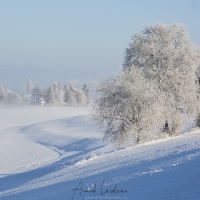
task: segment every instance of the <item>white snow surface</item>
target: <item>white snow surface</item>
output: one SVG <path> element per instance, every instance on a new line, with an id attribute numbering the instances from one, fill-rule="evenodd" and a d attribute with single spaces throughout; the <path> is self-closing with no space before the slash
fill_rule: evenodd
<path id="1" fill-rule="evenodd" d="M 0 199 L 11 200 L 59 200 L 80 199 L 119 199 L 142 200 L 200 200 L 200 130 L 197 129 L 186 132 L 176 137 L 159 140 L 133 146 L 122 149 L 117 149 L 112 145 L 102 141 L 103 134 L 93 123 L 89 113 L 91 108 L 44 107 L 29 106 L 31 107 L 4 108 L 0 107 Z M 82 190 L 72 190 L 78 187 L 80 189 L 82 185 Z"/>

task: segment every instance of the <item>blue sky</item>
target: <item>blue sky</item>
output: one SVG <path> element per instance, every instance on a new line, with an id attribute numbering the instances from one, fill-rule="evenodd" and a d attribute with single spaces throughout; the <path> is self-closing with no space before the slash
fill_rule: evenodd
<path id="1" fill-rule="evenodd" d="M 140 32 L 145 25 L 153 24 L 159 22 L 173 23 L 178 22 L 185 24 L 193 42 L 200 46 L 200 1 L 196 0 L 121 0 L 16 0 L 0 0 L 0 75 L 0 81 L 11 83 L 22 81 L 30 77 L 34 79 L 38 78 L 38 82 L 46 81 L 45 83 L 62 78 L 61 83 L 70 79 L 79 79 L 83 80 L 95 78 L 102 74 L 109 74 L 120 69 L 123 62 L 124 51 L 130 41 L 131 35 Z M 19 71 L 19 75 L 17 79 L 9 78 L 8 69 L 15 74 Z M 40 69 L 45 73 L 36 75 Z M 25 71 L 23 76 L 20 75 L 20 71 Z M 49 78 L 46 72 L 49 72 Z"/>

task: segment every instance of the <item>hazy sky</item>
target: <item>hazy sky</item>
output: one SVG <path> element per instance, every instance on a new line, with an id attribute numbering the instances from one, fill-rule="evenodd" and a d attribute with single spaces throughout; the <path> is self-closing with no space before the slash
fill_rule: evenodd
<path id="1" fill-rule="evenodd" d="M 0 0 L 0 74 L 8 68 L 14 71 L 18 69 L 29 70 L 38 69 L 49 70 L 61 73 L 67 73 L 66 78 L 74 78 L 77 72 L 77 79 L 81 77 L 83 80 L 89 78 L 97 77 L 98 74 L 107 74 L 119 69 L 123 61 L 124 52 L 130 40 L 132 34 L 140 32 L 145 25 L 160 22 L 164 22 L 168 23 L 179 22 L 186 25 L 193 41 L 200 46 L 200 1 L 196 0 Z"/>

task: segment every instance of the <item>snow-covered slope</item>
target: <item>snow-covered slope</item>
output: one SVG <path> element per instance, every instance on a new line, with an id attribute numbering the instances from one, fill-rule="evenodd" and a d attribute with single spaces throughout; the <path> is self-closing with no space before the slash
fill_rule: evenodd
<path id="1" fill-rule="evenodd" d="M 102 141 L 102 133 L 93 124 L 89 112 L 90 108 L 53 108 L 25 107 L 23 108 L 13 108 L 1 109 L 0 130 L 0 199 L 19 200 L 58 200 L 79 199 L 118 199 L 143 200 L 150 199 L 154 200 L 165 199 L 200 199 L 200 131 L 196 130 L 189 132 L 177 137 L 160 140 L 118 150 L 113 146 Z"/>

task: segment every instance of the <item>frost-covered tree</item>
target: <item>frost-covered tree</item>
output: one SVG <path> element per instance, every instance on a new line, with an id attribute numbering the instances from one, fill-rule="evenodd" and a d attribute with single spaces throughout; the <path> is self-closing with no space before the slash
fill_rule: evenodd
<path id="1" fill-rule="evenodd" d="M 10 105 L 23 105 L 27 103 L 26 99 L 23 95 L 11 90 L 12 89 L 9 89 L 6 85 L 2 84 L 0 84 L 0 103 Z"/>
<path id="2" fill-rule="evenodd" d="M 89 103 L 89 90 L 86 84 L 84 84 L 82 88 L 82 89 L 84 93 L 87 98 L 87 103 Z"/>
<path id="3" fill-rule="evenodd" d="M 62 87 L 56 82 L 53 83 L 53 84 L 49 86 L 46 92 L 46 102 L 51 105 L 64 105 L 64 92 Z"/>
<path id="4" fill-rule="evenodd" d="M 43 89 L 37 84 L 36 84 L 34 88 L 32 90 L 32 96 L 37 97 L 44 97 L 45 95 L 45 93 Z"/>
<path id="5" fill-rule="evenodd" d="M 55 101 L 57 105 L 64 105 L 64 92 L 62 87 L 56 82 L 55 81 L 52 85 L 54 90 L 55 96 Z"/>
<path id="6" fill-rule="evenodd" d="M 67 106 L 71 106 L 73 107 L 77 106 L 76 98 L 75 95 L 73 87 L 70 83 L 65 85 L 64 86 L 64 100 Z"/>
<path id="7" fill-rule="evenodd" d="M 0 100 L 1 102 L 4 101 L 6 94 L 7 88 L 4 84 L 0 84 Z"/>
<path id="8" fill-rule="evenodd" d="M 76 100 L 78 106 L 83 107 L 81 106 L 86 106 L 87 105 L 89 100 L 88 99 L 88 98 L 84 92 L 83 90 L 77 88 L 73 90 L 75 91 L 74 92 Z"/>
<path id="9" fill-rule="evenodd" d="M 146 80 L 141 70 L 136 68 L 134 68 L 128 71 L 125 70 L 121 75 L 111 77 L 110 79 L 104 81 L 100 81 L 97 92 L 98 92 L 98 97 L 94 104 L 93 116 L 95 120 L 100 127 L 104 128 L 105 134 L 104 138 L 112 139 L 111 141 L 119 145 L 123 144 L 130 135 L 134 137 L 136 143 L 139 143 L 143 135 L 156 127 L 158 122 L 161 118 L 160 112 L 162 108 L 161 109 L 159 105 L 161 96 L 163 95 L 159 95 L 159 91 L 153 80 Z"/>
<path id="10" fill-rule="evenodd" d="M 66 100 L 64 100 L 67 106 L 85 106 L 88 102 L 87 96 L 85 95 L 84 91 L 76 87 L 71 83 L 64 85 L 64 99 Z"/>
<path id="11" fill-rule="evenodd" d="M 25 100 L 23 96 L 22 95 L 15 92 L 9 92 L 8 94 L 7 92 L 6 100 L 6 104 L 13 105 L 21 105 L 25 103 Z"/>
<path id="12" fill-rule="evenodd" d="M 46 98 L 45 96 L 46 103 L 50 104 L 54 104 L 55 100 L 55 96 L 54 89 L 52 85 L 51 85 L 47 88 L 46 93 Z"/>
<path id="13" fill-rule="evenodd" d="M 199 52 L 195 45 L 193 45 L 188 36 L 188 34 L 184 26 L 180 24 L 176 24 L 168 25 L 160 23 L 155 25 L 146 27 L 142 33 L 133 35 L 130 45 L 126 50 L 124 66 L 123 65 L 124 70 L 133 68 L 138 68 L 142 69 L 146 79 L 155 79 L 160 90 L 164 96 L 163 105 L 163 115 L 165 115 L 165 123 L 163 122 L 164 127 L 169 130 L 171 135 L 175 134 L 181 125 L 182 114 L 185 113 L 190 114 L 194 114 L 196 107 L 196 94 L 195 75 L 200 59 Z"/>
<path id="14" fill-rule="evenodd" d="M 26 89 L 27 95 L 31 95 L 32 93 L 32 88 L 33 88 L 31 79 L 29 78 L 27 82 L 27 86 Z"/>

